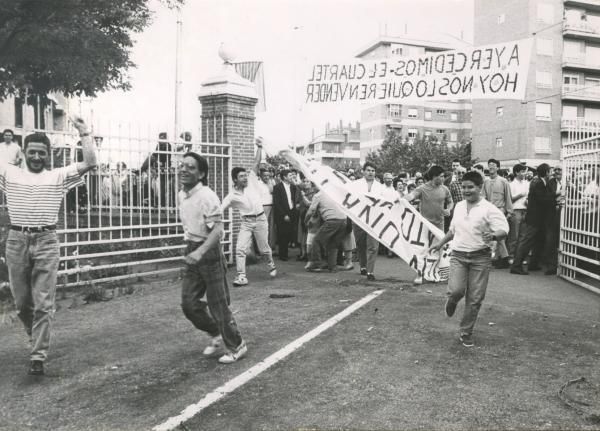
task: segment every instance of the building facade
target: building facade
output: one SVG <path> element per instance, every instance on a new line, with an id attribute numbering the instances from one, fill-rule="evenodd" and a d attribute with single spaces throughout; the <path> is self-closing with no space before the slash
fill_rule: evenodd
<path id="1" fill-rule="evenodd" d="M 410 102 L 406 104 L 378 104 L 366 106 L 361 110 L 360 151 L 361 160 L 364 160 L 369 153 L 380 148 L 386 135 L 390 130 L 398 133 L 409 141 L 419 137 L 435 136 L 440 140 L 444 139 L 450 144 L 454 144 L 471 139 L 471 103 L 466 101 L 432 101 L 430 102 Z M 417 39 L 384 36 L 377 39 L 359 52 L 357 57 L 364 59 L 389 58 L 407 56 L 413 57 L 456 48 L 453 44 Z"/>
<path id="2" fill-rule="evenodd" d="M 352 167 L 357 167 L 360 163 L 360 122 L 353 126 L 351 124 L 345 125 L 340 121 L 338 127 L 332 128 L 329 123 L 326 124 L 324 133 L 316 136 L 313 130 L 313 138 L 309 144 L 296 147 L 296 152 L 300 153 L 319 161 L 321 163 L 332 167 L 336 169 L 346 169 Z"/>
<path id="3" fill-rule="evenodd" d="M 559 163 L 562 144 L 570 128 L 600 130 L 600 38 L 600 0 L 525 0 L 517 2 L 506 2 L 495 0 L 475 0 L 474 38 L 475 46 L 533 37 L 533 42 L 525 101 L 511 100 L 473 100 L 473 157 L 483 160 L 493 157 L 510 165 L 519 162 L 535 165 L 544 162 L 552 165 Z"/>

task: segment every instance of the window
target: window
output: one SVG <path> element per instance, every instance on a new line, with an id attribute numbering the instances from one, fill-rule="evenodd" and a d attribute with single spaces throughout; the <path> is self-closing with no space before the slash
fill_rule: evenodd
<path id="1" fill-rule="evenodd" d="M 567 61 L 572 60 L 578 61 L 581 58 L 584 51 L 584 47 L 580 41 L 570 40 L 565 40 L 563 44 L 564 56 Z"/>
<path id="2" fill-rule="evenodd" d="M 500 106 L 496 107 L 496 116 L 499 117 L 503 116 L 503 106 Z"/>
<path id="3" fill-rule="evenodd" d="M 584 107 L 584 117 L 586 121 L 600 121 L 600 110 L 599 108 L 587 107 L 588 106 Z"/>
<path id="4" fill-rule="evenodd" d="M 437 111 L 436 111 L 438 115 L 446 115 L 446 110 L 444 109 L 437 109 Z"/>
<path id="5" fill-rule="evenodd" d="M 15 119 L 14 123 L 15 127 L 20 128 L 24 127 L 23 126 L 23 101 L 24 100 L 19 97 L 15 97 L 14 102 L 14 107 Z"/>
<path id="6" fill-rule="evenodd" d="M 552 88 L 552 75 L 550 72 L 536 71 L 536 86 L 539 88 Z"/>
<path id="7" fill-rule="evenodd" d="M 499 15 L 498 15 L 497 19 L 497 23 L 500 24 L 501 24 L 505 22 L 505 18 L 506 18 L 504 13 L 503 13 Z"/>
<path id="8" fill-rule="evenodd" d="M 393 55 L 397 55 L 402 56 L 403 52 L 403 48 L 401 47 L 399 47 L 392 49 L 392 51 L 391 51 Z"/>
<path id="9" fill-rule="evenodd" d="M 563 105 L 562 110 L 562 117 L 565 119 L 576 119 L 577 117 L 577 106 L 569 105 Z"/>
<path id="10" fill-rule="evenodd" d="M 534 150 L 536 154 L 551 154 L 550 138 L 548 137 L 535 137 Z"/>
<path id="11" fill-rule="evenodd" d="M 554 7 L 552 4 L 540 3 L 537 6 L 537 16 L 538 22 L 546 24 L 552 24 L 554 20 Z"/>
<path id="12" fill-rule="evenodd" d="M 436 134 L 443 135 L 446 133 L 444 129 L 437 129 L 436 132 Z"/>
<path id="13" fill-rule="evenodd" d="M 425 120 L 431 120 L 432 116 L 432 112 L 430 111 L 425 111 Z"/>
<path id="14" fill-rule="evenodd" d="M 408 129 L 408 133 L 407 136 L 409 139 L 413 139 L 417 137 L 417 129 Z"/>
<path id="15" fill-rule="evenodd" d="M 567 75 L 565 74 L 563 78 L 563 83 L 566 85 L 578 85 L 579 81 L 579 79 L 577 75 Z"/>
<path id="16" fill-rule="evenodd" d="M 426 130 L 424 133 L 424 136 L 427 137 L 431 136 L 431 132 L 432 133 L 430 130 Z"/>
<path id="17" fill-rule="evenodd" d="M 418 116 L 418 110 L 415 108 L 409 108 L 408 111 L 408 118 L 417 118 Z"/>
<path id="18" fill-rule="evenodd" d="M 455 133 L 450 133 L 450 141 L 452 142 L 456 142 L 458 140 L 457 133 L 453 132 Z"/>
<path id="19" fill-rule="evenodd" d="M 496 146 L 497 148 L 501 148 L 503 145 L 503 138 L 501 137 L 497 137 L 496 140 Z"/>
<path id="20" fill-rule="evenodd" d="M 401 112 L 400 105 L 396 104 L 390 104 L 388 110 L 389 116 L 395 118 L 400 118 L 401 114 Z"/>
<path id="21" fill-rule="evenodd" d="M 538 38 L 536 41 L 536 45 L 537 53 L 538 55 L 553 56 L 553 40 L 551 39 L 546 39 Z"/>
<path id="22" fill-rule="evenodd" d="M 457 113 L 451 113 L 451 121 L 456 121 L 458 120 L 458 116 Z"/>
<path id="23" fill-rule="evenodd" d="M 546 103 L 536 102 L 536 120 L 547 121 L 551 121 L 551 110 L 552 104 L 550 103 Z"/>

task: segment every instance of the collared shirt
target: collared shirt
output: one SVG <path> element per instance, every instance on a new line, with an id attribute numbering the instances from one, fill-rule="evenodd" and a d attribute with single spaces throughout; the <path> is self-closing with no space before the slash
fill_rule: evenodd
<path id="1" fill-rule="evenodd" d="M 505 178 L 498 176 L 491 178 L 484 182 L 483 191 L 484 197 L 498 208 L 504 211 L 505 214 L 509 214 L 513 212 L 512 196 L 511 198 L 510 186 L 508 182 Z"/>
<path id="2" fill-rule="evenodd" d="M 530 183 L 524 179 L 520 181 L 516 177 L 510 184 L 511 196 L 515 196 L 522 193 L 525 195 L 513 202 L 513 209 L 518 210 L 516 209 L 522 210 L 526 209 L 526 201 L 528 196 Z"/>
<path id="3" fill-rule="evenodd" d="M 21 149 L 17 143 L 13 142 L 7 144 L 3 142 L 0 145 L 0 160 L 12 165 L 20 165 L 24 158 Z"/>
<path id="4" fill-rule="evenodd" d="M 188 191 L 183 190 L 179 191 L 178 196 L 180 215 L 184 231 L 184 240 L 200 242 L 205 241 L 216 223 L 222 221 L 222 214 L 220 201 L 215 192 L 201 183 L 199 183 Z"/>
<path id="5" fill-rule="evenodd" d="M 376 180 L 369 184 L 364 177 L 354 181 L 351 186 L 354 191 L 361 193 L 369 193 L 372 195 L 381 196 L 384 191 L 384 186 Z"/>
<path id="6" fill-rule="evenodd" d="M 75 164 L 51 170 L 44 170 L 38 173 L 31 172 L 27 169 L 22 169 L 16 166 L 0 163 L 0 189 L 6 193 L 8 211 L 11 224 L 22 226 L 42 226 L 53 225 L 58 222 L 58 214 L 64 195 L 69 189 L 84 184 Z"/>
<path id="7" fill-rule="evenodd" d="M 454 233 L 454 237 L 451 246 L 453 250 L 468 252 L 480 250 L 492 245 L 484 241 L 482 235 L 485 232 L 492 232 L 501 231 L 508 234 L 509 226 L 507 220 L 502 211 L 488 201 L 482 198 L 478 203 L 472 205 L 468 211 L 468 202 L 464 200 L 456 204 L 453 217 L 450 226 L 450 231 Z"/>
<path id="8" fill-rule="evenodd" d="M 347 216 L 346 215 L 335 201 L 330 198 L 322 192 L 319 192 L 313 197 L 308 213 L 313 214 L 318 211 L 323 221 L 334 220 L 345 220 Z"/>
<path id="9" fill-rule="evenodd" d="M 289 208 L 292 209 L 294 208 L 294 204 L 292 200 L 291 187 L 291 185 L 285 182 L 283 182 L 283 186 L 286 193 L 286 195 L 288 202 Z"/>
<path id="10" fill-rule="evenodd" d="M 261 182 L 253 171 L 248 174 L 248 185 L 242 190 L 233 189 L 223 200 L 222 209 L 223 213 L 229 206 L 239 210 L 241 216 L 253 216 L 264 212 L 260 187 Z"/>
<path id="11" fill-rule="evenodd" d="M 258 182 L 258 187 L 261 197 L 261 202 L 263 206 L 272 205 L 273 203 L 272 188 L 272 184 L 267 184 L 262 181 L 262 180 Z"/>

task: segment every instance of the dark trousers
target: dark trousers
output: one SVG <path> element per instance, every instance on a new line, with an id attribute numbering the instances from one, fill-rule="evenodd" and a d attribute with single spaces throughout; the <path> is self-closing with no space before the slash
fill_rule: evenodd
<path id="1" fill-rule="evenodd" d="M 229 307 L 230 299 L 228 282 L 226 278 L 226 263 L 219 244 L 207 252 L 201 261 L 194 265 L 185 265 L 182 283 L 182 301 L 181 306 L 184 314 L 194 325 L 198 329 L 208 333 L 212 337 L 221 335 L 227 348 L 235 352 L 242 342 L 242 338 L 234 318 Z M 189 242 L 185 254 L 190 253 L 201 245 L 201 243 Z M 202 300 L 206 293 L 206 301 Z"/>
<path id="2" fill-rule="evenodd" d="M 310 260 L 314 262 L 317 262 L 321 260 L 321 249 L 327 250 L 327 262 L 330 270 L 335 270 L 337 258 L 337 251 L 341 246 L 346 233 L 346 219 L 335 219 L 325 221 L 317 233 L 313 243 L 312 252 Z"/>
<path id="3" fill-rule="evenodd" d="M 297 222 L 296 217 L 290 217 L 290 221 L 286 222 L 282 217 L 278 216 L 276 221 L 277 227 L 277 239 L 279 255 L 280 258 L 287 259 L 288 257 L 288 246 L 290 242 L 295 241 L 293 236 L 294 232 L 294 228 Z"/>
<path id="4" fill-rule="evenodd" d="M 529 266 L 537 266 L 540 262 L 550 267 L 556 267 L 557 263 L 557 252 L 555 248 L 556 240 L 556 233 L 553 225 L 555 217 L 549 216 L 545 222 L 541 225 L 534 225 L 526 222 L 521 229 L 513 265 L 517 267 L 521 265 L 528 255 L 530 251 L 533 251 L 531 260 Z"/>

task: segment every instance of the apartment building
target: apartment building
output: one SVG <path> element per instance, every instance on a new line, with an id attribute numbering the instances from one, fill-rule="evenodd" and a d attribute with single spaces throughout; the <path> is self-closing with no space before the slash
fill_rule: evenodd
<path id="1" fill-rule="evenodd" d="M 473 100 L 473 156 L 483 160 L 493 157 L 505 162 L 507 166 L 521 161 L 533 166 L 543 162 L 554 164 L 558 163 L 562 144 L 570 127 L 600 131 L 600 0 L 521 0 L 515 3 L 498 0 L 475 0 L 475 21 L 474 38 L 475 46 L 533 37 L 534 42 L 530 62 L 525 101 L 505 100 Z"/>
<path id="2" fill-rule="evenodd" d="M 398 133 L 409 141 L 418 137 L 435 136 L 440 140 L 444 139 L 451 145 L 471 138 L 471 103 L 467 101 L 432 101 L 401 104 L 377 104 L 366 106 L 361 110 L 360 151 L 361 160 L 365 159 L 368 153 L 379 149 L 388 131 L 392 130 Z M 400 56 L 420 56 L 429 53 L 459 48 L 456 43 L 439 42 L 423 39 L 381 36 L 360 51 L 356 57 L 364 59 L 389 58 Z"/>
<path id="3" fill-rule="evenodd" d="M 296 147 L 296 152 L 300 153 L 319 161 L 323 164 L 337 168 L 335 169 L 354 167 L 360 164 L 360 123 L 357 122 L 354 127 L 350 124 L 344 126 L 341 120 L 337 127 L 332 127 L 328 122 L 325 126 L 324 133 L 315 136 L 315 133 L 313 129 L 313 136 L 310 143 Z"/>

